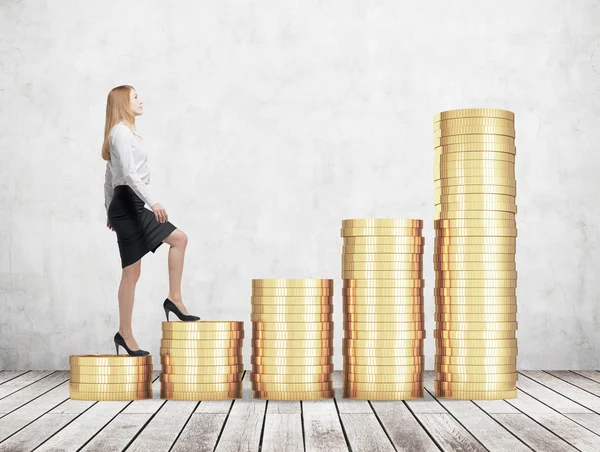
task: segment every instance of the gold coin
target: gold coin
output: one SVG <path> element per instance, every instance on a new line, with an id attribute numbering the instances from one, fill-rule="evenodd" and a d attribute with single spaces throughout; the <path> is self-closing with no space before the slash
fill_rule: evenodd
<path id="1" fill-rule="evenodd" d="M 495 228 L 491 227 L 487 228 L 482 228 L 469 227 L 465 228 L 446 228 L 436 229 L 436 237 L 464 237 L 483 236 L 490 237 L 494 236 L 505 237 L 517 237 L 518 233 L 517 228 Z"/>
<path id="2" fill-rule="evenodd" d="M 451 314 L 457 314 L 461 315 L 468 314 L 513 314 L 517 312 L 517 308 L 516 304 L 504 305 L 489 305 L 485 304 L 473 305 L 436 304 L 436 313 Z"/>
<path id="3" fill-rule="evenodd" d="M 380 376 L 391 376 L 398 377 L 417 374 L 422 374 L 424 371 L 424 363 L 405 365 L 350 365 L 344 362 L 343 367 L 343 374 L 351 374 L 363 376 L 371 375 Z"/>
<path id="4" fill-rule="evenodd" d="M 509 174 L 513 174 L 515 169 L 515 164 L 514 162 L 499 160 L 487 160 L 453 160 L 444 162 L 440 161 L 434 168 L 434 173 L 439 173 L 443 174 L 458 171 L 463 171 L 476 170 L 487 171 L 494 170 L 498 172 L 499 174 L 505 172 Z"/>
<path id="5" fill-rule="evenodd" d="M 469 203 L 504 204 L 513 205 L 516 201 L 515 197 L 510 195 L 492 194 L 457 194 L 453 195 L 441 195 L 440 197 L 443 204 L 450 203 L 456 203 L 465 204 Z M 479 227 L 500 226 L 496 224 L 491 225 L 487 224 L 485 225 L 479 225 Z M 515 224 L 509 224 L 510 227 L 515 227 Z M 440 203 L 436 203 L 436 205 L 440 205 Z"/>
<path id="6" fill-rule="evenodd" d="M 497 391 L 465 391 L 443 390 L 436 390 L 436 397 L 441 398 L 448 398 L 464 400 L 500 400 L 516 398 L 517 396 L 517 390 Z"/>
<path id="7" fill-rule="evenodd" d="M 152 382 L 153 378 L 152 371 L 144 374 L 122 375 L 96 375 L 74 374 L 70 374 L 70 382 L 73 383 L 100 384 L 118 384 L 141 383 Z"/>
<path id="8" fill-rule="evenodd" d="M 493 297 L 487 296 L 470 296 L 466 297 L 456 296 L 434 296 L 434 299 L 436 306 L 445 306 L 461 308 L 464 306 L 472 305 L 480 307 L 482 306 L 511 305 L 516 305 L 517 300 L 516 296 Z"/>
<path id="9" fill-rule="evenodd" d="M 384 227 L 358 227 L 354 228 L 341 228 L 341 237 L 351 237 L 374 236 L 394 236 L 417 237 L 422 237 L 422 228 L 405 228 L 397 227 L 399 228 L 391 227 L 388 228 Z"/>
<path id="10" fill-rule="evenodd" d="M 370 219 L 350 219 L 342 220 L 342 227 L 345 228 L 370 227 L 390 227 L 413 228 L 423 228 L 423 220 L 417 219 L 401 219 L 379 218 L 372 218 Z"/>
<path id="11" fill-rule="evenodd" d="M 163 371 L 167 372 L 167 368 L 164 366 L 230 366 L 244 363 L 241 355 L 220 357 L 202 357 L 180 356 L 165 355 L 160 357 L 161 363 L 163 367 Z"/>
<path id="12" fill-rule="evenodd" d="M 252 305 L 252 313 L 254 314 L 293 315 L 303 315 L 322 314 L 333 313 L 333 304 L 301 305 L 290 305 L 282 304 L 280 305 Z"/>
<path id="13" fill-rule="evenodd" d="M 342 381 L 346 382 L 379 384 L 384 383 L 405 383 L 418 382 L 423 386 L 424 377 L 423 373 L 393 375 L 377 374 L 361 374 L 343 373 Z"/>
<path id="14" fill-rule="evenodd" d="M 187 332 L 183 331 L 170 331 L 162 330 L 162 339 L 169 340 L 199 341 L 207 343 L 211 341 L 228 341 L 243 340 L 245 336 L 243 330 L 237 331 L 207 332 L 191 331 Z"/>
<path id="15" fill-rule="evenodd" d="M 251 364 L 254 364 L 264 366 L 319 366 L 333 364 L 333 358 L 331 355 L 327 356 L 316 356 L 294 357 L 257 356 L 251 355 Z"/>
<path id="16" fill-rule="evenodd" d="M 270 341 L 274 340 L 297 341 L 329 340 L 332 340 L 334 334 L 333 329 L 326 331 L 275 331 L 253 330 L 252 335 L 252 341 L 262 340 L 266 340 Z"/>
<path id="17" fill-rule="evenodd" d="M 485 210 L 517 213 L 517 206 L 514 204 L 481 202 L 469 202 L 467 203 L 449 203 L 439 204 L 434 207 L 435 212 L 440 213 L 450 211 L 464 210 L 465 211 L 474 211 Z M 436 217 L 435 219 L 440 219 Z"/>
<path id="18" fill-rule="evenodd" d="M 435 340 L 436 347 L 469 349 L 469 350 L 481 348 L 489 349 L 504 348 L 517 348 L 517 338 L 500 340 L 494 339 L 459 339 L 437 338 Z"/>
<path id="19" fill-rule="evenodd" d="M 380 245 L 413 247 L 415 248 L 422 247 L 425 243 L 425 239 L 422 235 L 414 236 L 359 236 L 343 237 L 344 246 L 356 245 L 365 246 L 367 245 L 372 246 L 382 246 Z"/>
<path id="20" fill-rule="evenodd" d="M 385 392 L 394 392 L 417 391 L 423 389 L 423 381 L 392 383 L 369 383 L 359 382 L 343 381 L 342 391 L 362 391 Z"/>
<path id="21" fill-rule="evenodd" d="M 441 355 L 447 356 L 468 357 L 515 357 L 519 354 L 517 348 L 450 348 L 437 345 L 435 350 Z"/>
<path id="22" fill-rule="evenodd" d="M 421 314 L 424 312 L 424 308 L 423 304 L 419 302 L 419 303 L 408 305 L 365 305 L 343 304 L 343 314 L 355 314 L 362 315 L 360 314 L 375 315 L 407 315 Z"/>
<path id="23" fill-rule="evenodd" d="M 488 322 L 444 322 L 436 321 L 436 328 L 438 329 L 464 331 L 495 331 L 514 330 L 518 329 L 518 322 L 498 322 L 494 323 Z"/>
<path id="24" fill-rule="evenodd" d="M 255 347 L 253 350 L 253 356 L 262 357 L 270 357 L 293 358 L 301 358 L 305 357 L 310 358 L 314 357 L 316 358 L 333 355 L 333 347 L 327 348 L 310 348 L 304 349 L 294 348 L 284 349 L 262 348 Z"/>
<path id="25" fill-rule="evenodd" d="M 436 274 L 436 289 L 447 288 L 517 288 L 517 279 L 459 279 L 453 275 L 451 279 L 447 279 L 439 278 Z"/>
<path id="26" fill-rule="evenodd" d="M 502 365 L 466 365 L 444 364 L 435 363 L 435 373 L 455 373 L 465 375 L 483 374 L 490 375 L 494 375 L 516 373 L 516 364 Z"/>
<path id="27" fill-rule="evenodd" d="M 86 383 L 70 382 L 69 386 L 72 391 L 81 392 L 95 392 L 99 393 L 106 392 L 112 393 L 113 392 L 125 392 L 146 391 L 150 392 L 152 389 L 152 381 L 144 381 L 146 382 L 126 383 Z"/>
<path id="28" fill-rule="evenodd" d="M 342 289 L 343 294 L 342 295 L 344 300 L 354 299 L 358 302 L 376 297 L 378 300 L 380 297 L 393 298 L 404 298 L 409 299 L 422 298 L 424 289 L 421 287 L 347 287 Z M 386 280 L 376 280 L 379 282 L 383 282 Z M 396 280 L 399 281 L 410 281 L 408 280 Z M 407 300 L 408 303 L 413 301 Z M 374 282 L 372 281 L 364 281 L 367 282 Z M 402 302 L 399 299 L 398 302 Z"/>
<path id="29" fill-rule="evenodd" d="M 194 375 L 176 375 L 161 373 L 160 378 L 160 382 L 181 383 L 203 384 L 210 383 L 226 383 L 241 382 L 243 373 L 228 374 L 202 375 L 192 374 Z"/>
<path id="30" fill-rule="evenodd" d="M 456 264 L 463 265 L 482 265 L 489 264 L 493 265 L 498 264 L 504 265 L 508 263 L 516 263 L 515 258 L 515 253 L 471 253 L 467 254 L 441 253 L 434 252 L 434 264 L 452 265 Z M 470 246 L 475 246 L 492 247 L 496 249 L 504 247 L 511 247 L 515 250 L 515 247 L 510 245 L 467 245 Z M 449 246 L 465 246 L 463 245 L 446 245 Z M 500 251 L 506 251 L 506 249 L 500 249 Z"/>
<path id="31" fill-rule="evenodd" d="M 410 271 L 411 270 L 395 271 L 381 271 L 359 270 L 349 270 L 347 271 L 342 271 L 342 278 L 345 279 L 412 279 L 423 279 L 423 274 L 422 270 Z"/>
<path id="32" fill-rule="evenodd" d="M 185 356 L 202 358 L 206 357 L 211 358 L 220 358 L 241 356 L 242 352 L 240 348 L 220 349 L 190 348 L 170 348 L 160 347 L 160 355 L 163 356 L 184 357 Z"/>
<path id="33" fill-rule="evenodd" d="M 306 392 L 308 391 L 300 392 L 268 392 L 254 391 L 254 399 L 267 400 L 315 400 L 330 399 L 335 396 L 335 390 L 325 390 L 327 391 Z"/>
<path id="34" fill-rule="evenodd" d="M 517 271 L 484 270 L 480 271 L 462 271 L 458 270 L 454 271 L 444 271 L 436 270 L 436 279 L 466 280 L 476 279 L 479 280 L 517 280 Z M 451 286 L 451 284 L 444 284 L 440 286 Z"/>
<path id="35" fill-rule="evenodd" d="M 434 152 L 437 156 L 439 152 L 443 155 L 448 155 L 452 153 L 483 152 L 496 152 L 509 153 L 515 156 L 516 152 L 516 147 L 514 143 L 510 144 L 506 144 L 491 142 L 470 142 L 466 143 L 448 144 L 437 146 L 435 147 Z"/>
<path id="36" fill-rule="evenodd" d="M 458 211 L 452 211 L 440 212 L 434 213 L 434 220 L 445 219 L 472 218 L 491 218 L 506 219 L 515 218 L 516 213 L 512 212 L 507 212 L 486 210 L 472 211 L 460 210 Z"/>
<path id="37" fill-rule="evenodd" d="M 397 341 L 420 340 L 424 339 L 426 336 L 425 330 L 410 331 L 384 331 L 354 330 L 345 330 L 344 340 L 358 340 L 379 341 L 392 340 Z"/>
<path id="38" fill-rule="evenodd" d="M 314 306 L 322 306 L 326 307 L 333 306 L 333 298 L 330 296 L 305 296 L 307 297 L 297 296 L 288 297 L 282 296 L 253 296 L 250 303 L 254 306 L 279 306 L 283 305 L 288 306 L 305 306 L 309 305 Z"/>
<path id="39" fill-rule="evenodd" d="M 361 339 L 359 340 L 355 339 L 343 338 L 342 343 L 343 349 L 389 349 L 422 348 L 423 344 L 423 340 L 421 339 L 388 340 L 374 339 L 376 340 Z"/>
<path id="40" fill-rule="evenodd" d="M 460 365 L 467 366 L 471 365 L 475 366 L 492 365 L 516 365 L 516 356 L 470 356 L 472 357 L 464 356 L 441 356 L 436 354 L 434 357 L 434 363 L 437 365 Z"/>
<path id="41" fill-rule="evenodd" d="M 342 393 L 344 398 L 360 400 L 407 400 L 423 398 L 423 390 L 418 390 L 403 392 L 380 392 L 362 391 L 344 390 Z"/>
<path id="42" fill-rule="evenodd" d="M 493 340 L 502 339 L 512 339 L 516 338 L 516 330 L 484 331 L 453 331 L 434 329 L 434 338 L 439 339 L 458 339 L 462 340 L 466 339 L 470 340 L 495 339 Z"/>
<path id="43" fill-rule="evenodd" d="M 390 309 L 396 307 L 410 309 L 416 309 L 416 305 L 422 307 L 424 302 L 424 296 L 406 297 L 384 297 L 356 296 L 343 296 L 343 309 L 349 307 L 348 312 L 352 312 L 351 309 L 359 308 L 364 309 L 370 309 L 375 306 L 385 307 Z"/>
<path id="44" fill-rule="evenodd" d="M 160 395 L 161 399 L 177 400 L 182 401 L 200 401 L 221 400 L 242 399 L 242 389 L 225 392 L 182 392 L 167 390 L 161 390 Z"/>
<path id="45" fill-rule="evenodd" d="M 518 379 L 518 372 L 513 373 L 499 374 L 488 374 L 484 373 L 478 374 L 443 373 L 436 373 L 436 379 L 441 381 L 469 383 L 482 383 L 509 382 L 516 383 Z"/>
<path id="46" fill-rule="evenodd" d="M 252 288 L 268 288 L 266 287 L 277 288 L 332 288 L 334 285 L 333 279 L 252 279 Z"/>
<path id="47" fill-rule="evenodd" d="M 515 138 L 510 136 L 490 134 L 468 134 L 464 135 L 456 135 L 440 137 L 434 137 L 434 148 L 451 145 L 471 143 L 486 143 L 496 145 L 504 145 L 515 146 Z"/>
<path id="48" fill-rule="evenodd" d="M 450 127 L 461 127 L 468 126 L 472 127 L 477 126 L 490 126 L 514 128 L 514 121 L 509 119 L 484 117 L 470 117 L 466 118 L 460 118 L 441 120 L 434 123 L 434 130 L 447 128 Z"/>
<path id="49" fill-rule="evenodd" d="M 135 366 L 96 366 L 92 365 L 90 366 L 70 365 L 70 375 L 110 376 L 145 375 L 149 373 L 151 374 L 153 370 L 153 364 L 147 365 Z"/>
<path id="50" fill-rule="evenodd" d="M 175 321 L 171 322 L 163 321 L 162 326 L 163 331 L 208 332 L 233 331 L 244 331 L 244 321 L 197 321 L 189 322 Z"/>
<path id="51" fill-rule="evenodd" d="M 516 181 L 514 177 L 498 176 L 478 175 L 480 176 L 462 176 L 450 177 L 434 180 L 434 188 L 437 190 L 447 187 L 458 186 L 473 186 L 492 185 L 512 187 L 516 187 Z"/>
<path id="52" fill-rule="evenodd" d="M 490 228 L 488 227 L 497 228 L 516 228 L 516 222 L 514 218 L 506 220 L 486 219 L 456 219 L 434 220 L 434 229 L 459 228 Z M 486 243 L 481 241 L 478 243 Z"/>
<path id="53" fill-rule="evenodd" d="M 516 187 L 493 185 L 459 185 L 455 186 L 452 186 L 436 188 L 434 191 L 434 204 L 438 204 L 443 200 L 450 196 L 481 194 L 486 195 L 488 194 L 504 196 L 511 196 L 516 198 Z"/>
<path id="54" fill-rule="evenodd" d="M 242 373 L 244 369 L 243 364 L 231 365 L 175 365 L 170 365 L 162 363 L 162 370 L 163 374 L 176 375 L 185 375 L 196 376 L 214 375 L 218 376 L 227 375 L 238 375 Z"/>
<path id="55" fill-rule="evenodd" d="M 343 291 L 367 288 L 370 289 L 376 289 L 384 288 L 388 289 L 392 288 L 400 291 L 405 290 L 409 290 L 420 289 L 420 287 L 416 287 L 414 281 L 418 281 L 420 286 L 424 279 L 422 278 L 417 278 L 413 279 L 380 280 L 343 279 Z M 346 292 L 342 293 L 346 295 Z"/>
<path id="56" fill-rule="evenodd" d="M 394 254 L 398 256 L 396 260 L 406 262 L 421 262 L 424 249 L 424 245 L 405 245 L 401 244 L 397 245 L 389 244 L 379 244 L 377 245 L 344 245 L 342 248 L 342 252 L 343 260 L 349 260 L 356 256 L 367 255 Z"/>
<path id="57" fill-rule="evenodd" d="M 263 349 L 310 349 L 329 348 L 333 348 L 333 337 L 328 337 L 330 338 L 319 340 L 276 340 L 252 339 L 252 347 Z"/>
<path id="58" fill-rule="evenodd" d="M 342 355 L 348 357 L 373 357 L 377 358 L 390 357 L 407 357 L 422 356 L 424 352 L 422 345 L 415 348 L 409 348 L 387 349 L 382 348 L 378 349 L 352 348 L 344 348 L 342 351 Z"/>
<path id="59" fill-rule="evenodd" d="M 282 322 L 286 323 L 288 322 L 292 323 L 305 322 L 331 322 L 333 318 L 332 313 L 320 313 L 312 313 L 296 314 L 292 313 L 288 314 L 283 313 L 279 314 L 273 314 L 251 313 L 251 322 Z"/>
<path id="60" fill-rule="evenodd" d="M 70 355 L 69 360 L 70 366 L 104 366 L 102 367 L 111 366 L 127 366 L 152 365 L 152 355 L 138 356 L 120 356 L 108 354 L 88 354 L 86 355 Z"/>
<path id="61" fill-rule="evenodd" d="M 254 297 L 326 297 L 326 296 L 330 297 L 334 295 L 333 287 L 329 288 L 286 288 L 282 287 L 280 288 L 253 288 L 252 295 Z"/>
<path id="62" fill-rule="evenodd" d="M 516 262 L 512 261 L 488 262 L 434 262 L 434 271 L 454 272 L 458 271 L 465 272 L 479 272 L 483 271 L 490 272 L 499 272 L 516 271 Z"/>
<path id="63" fill-rule="evenodd" d="M 412 254 L 390 253 L 351 253 L 342 255 L 342 265 L 346 264 L 349 265 L 372 265 L 376 264 L 378 265 L 383 264 L 388 265 L 392 264 L 395 265 L 399 264 L 404 266 L 409 265 L 418 265 L 424 262 L 422 258 L 417 260 Z M 416 256 L 423 257 L 420 254 Z"/>
<path id="64" fill-rule="evenodd" d="M 351 271 L 396 271 L 400 272 L 405 271 L 417 271 L 421 272 L 423 269 L 423 262 L 398 262 L 400 261 L 392 262 L 346 262 L 342 261 L 342 272 Z"/>
<path id="65" fill-rule="evenodd" d="M 315 331 L 333 331 L 334 325 L 332 321 L 304 323 L 297 323 L 283 322 L 281 323 L 258 321 L 252 323 L 253 337 L 255 337 L 255 331 L 279 331 L 283 332 L 288 331 L 304 332 Z"/>
<path id="66" fill-rule="evenodd" d="M 165 348 L 186 349 L 190 348 L 215 349 L 240 349 L 243 345 L 243 339 L 225 340 L 181 340 L 161 339 L 161 348 Z"/>
<path id="67" fill-rule="evenodd" d="M 414 331 L 421 330 L 425 328 L 424 322 L 390 322 L 386 323 L 376 322 L 352 322 L 344 321 L 343 326 L 344 330 L 358 331 L 356 330 L 371 331 Z"/>
<path id="68" fill-rule="evenodd" d="M 314 374 L 303 375 L 301 374 L 297 375 L 291 374 L 266 374 L 250 373 L 250 381 L 258 383 L 276 383 L 280 384 L 303 383 L 313 383 L 328 382 L 332 381 L 332 373 Z"/>
<path id="69" fill-rule="evenodd" d="M 70 399 L 75 400 L 100 401 L 124 401 L 148 399 L 152 399 L 153 395 L 152 391 L 112 392 L 85 392 L 70 390 Z"/>
<path id="70" fill-rule="evenodd" d="M 424 322 L 424 313 L 422 312 L 410 313 L 400 313 L 396 314 L 386 313 L 343 313 L 343 318 L 344 322 L 357 323 L 398 323 L 402 322 L 407 323 Z"/>
<path id="71" fill-rule="evenodd" d="M 242 383 L 241 381 L 226 383 L 185 383 L 165 382 L 161 381 L 161 391 L 172 392 L 204 392 L 208 393 L 213 392 L 221 392 L 242 391 Z"/>
<path id="72" fill-rule="evenodd" d="M 516 297 L 516 287 L 488 287 L 470 288 L 450 287 L 452 288 L 444 287 L 434 288 L 434 296 L 439 297 L 466 297 L 470 298 L 475 297 Z"/>
<path id="73" fill-rule="evenodd" d="M 307 366 L 303 365 L 262 365 L 252 364 L 252 374 L 271 375 L 292 375 L 296 376 L 303 375 L 301 376 L 331 374 L 334 370 L 333 364 L 319 365 L 311 365 Z"/>
<path id="74" fill-rule="evenodd" d="M 514 127 L 484 126 L 457 126 L 453 127 L 447 127 L 435 129 L 433 132 L 434 138 L 440 138 L 453 136 L 470 135 L 484 135 L 503 136 L 515 138 L 516 133 Z"/>
<path id="75" fill-rule="evenodd" d="M 279 383 L 257 382 L 252 382 L 251 386 L 254 391 L 267 392 L 312 392 L 333 390 L 333 381 L 324 381 L 326 382 L 306 383 Z"/>
<path id="76" fill-rule="evenodd" d="M 436 312 L 434 316 L 435 321 L 450 322 L 517 322 L 517 313 L 448 313 Z"/>
<path id="77" fill-rule="evenodd" d="M 392 357 L 378 357 L 350 356 L 344 355 L 344 364 L 352 366 L 399 366 L 424 365 L 424 356 Z"/>
<path id="78" fill-rule="evenodd" d="M 443 111 L 434 115 L 434 122 L 437 122 L 445 120 L 450 120 L 458 118 L 472 118 L 476 117 L 489 118 L 503 118 L 514 122 L 514 113 L 507 110 L 488 108 L 471 108 L 469 109 L 460 109 Z"/>
<path id="79" fill-rule="evenodd" d="M 514 180 L 515 176 L 514 169 L 504 168 L 469 168 L 465 169 L 457 168 L 451 169 L 444 169 L 440 171 L 434 170 L 433 178 L 434 182 L 454 179 L 481 178 L 485 180 L 484 184 L 501 185 L 508 185 L 506 184 L 502 184 L 498 179 L 503 179 Z M 463 185 L 474 185 L 472 184 L 460 184 Z M 453 186 L 457 184 L 449 184 Z"/>

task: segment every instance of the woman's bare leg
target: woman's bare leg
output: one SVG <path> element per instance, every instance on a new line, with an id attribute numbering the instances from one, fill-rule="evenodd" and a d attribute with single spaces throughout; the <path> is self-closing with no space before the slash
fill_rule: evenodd
<path id="1" fill-rule="evenodd" d="M 168 259 L 169 281 L 169 293 L 168 298 L 175 303 L 182 313 L 187 315 L 188 312 L 182 300 L 181 289 L 181 284 L 185 253 L 188 241 L 188 236 L 182 231 L 176 228 L 163 242 L 170 244 Z"/>
<path id="2" fill-rule="evenodd" d="M 120 325 L 119 332 L 124 339 L 126 343 L 131 350 L 138 350 L 139 346 L 133 337 L 132 328 L 132 314 L 134 302 L 135 288 L 141 273 L 141 259 L 134 263 L 122 269 L 122 277 L 118 292 Z"/>

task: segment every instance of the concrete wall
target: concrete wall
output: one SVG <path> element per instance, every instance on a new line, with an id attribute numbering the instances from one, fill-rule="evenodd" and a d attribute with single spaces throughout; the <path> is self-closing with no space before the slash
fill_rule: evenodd
<path id="1" fill-rule="evenodd" d="M 114 353 L 112 338 L 118 327 L 117 292 L 121 271 L 115 233 L 107 229 L 103 195 L 104 162 L 100 158 L 106 97 L 112 86 L 133 84 L 144 101 L 145 113 L 136 124 L 147 143 L 153 190 L 168 211 L 171 221 L 190 236 L 184 274 L 183 296 L 191 311 L 207 319 L 246 320 L 245 360 L 249 367 L 251 326 L 250 315 L 251 278 L 336 278 L 336 368 L 341 368 L 341 219 L 369 217 L 412 217 L 426 220 L 427 366 L 433 367 L 433 180 L 432 117 L 441 110 L 470 107 L 493 107 L 514 110 L 517 128 L 519 361 L 520 368 L 600 368 L 599 197 L 600 7 L 593 1 L 538 0 L 493 2 L 465 1 L 400 2 L 396 1 L 148 1 L 2 0 L 0 8 L 0 369 L 67 369 L 69 354 Z M 160 322 L 164 319 L 161 304 L 168 292 L 167 245 L 144 258 L 134 313 L 134 332 L 140 347 L 151 350 L 159 367 Z"/>

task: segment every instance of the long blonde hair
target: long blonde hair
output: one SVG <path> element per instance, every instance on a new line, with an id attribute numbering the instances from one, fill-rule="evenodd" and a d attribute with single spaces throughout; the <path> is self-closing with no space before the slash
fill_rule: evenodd
<path id="1" fill-rule="evenodd" d="M 135 134 L 133 127 L 135 123 L 135 117 L 131 111 L 130 102 L 130 93 L 133 87 L 129 85 L 122 85 L 112 89 L 109 93 L 107 99 L 104 138 L 101 155 L 104 160 L 110 160 L 110 143 L 109 136 L 112 129 L 115 125 L 121 121 Z"/>

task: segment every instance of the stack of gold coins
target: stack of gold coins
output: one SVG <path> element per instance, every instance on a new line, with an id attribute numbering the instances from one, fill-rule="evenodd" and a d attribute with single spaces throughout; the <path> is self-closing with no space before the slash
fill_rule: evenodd
<path id="1" fill-rule="evenodd" d="M 160 353 L 162 369 L 160 377 L 161 387 L 161 398 L 176 400 L 218 400 L 242 398 L 242 379 L 243 369 L 242 348 L 244 336 L 244 323 L 240 321 L 219 321 L 171 322 L 163 321 Z"/>
<path id="2" fill-rule="evenodd" d="M 152 375 L 153 367 L 151 355 L 137 357 L 133 356 L 101 355 L 70 355 L 70 398 L 74 400 L 115 401 L 144 399 L 152 398 Z"/>
<path id="3" fill-rule="evenodd" d="M 333 367 L 333 279 L 254 279 L 252 289 L 252 354 L 251 359 L 252 367 L 251 382 L 255 398 L 275 400 L 314 400 L 334 397 L 332 377 Z"/>
<path id="4" fill-rule="evenodd" d="M 434 261 L 436 276 L 435 294 L 436 346 L 435 366 L 436 374 L 435 387 L 437 396 L 456 399 L 503 399 L 516 397 L 517 321 L 516 291 L 517 279 L 515 252 L 517 231 L 516 226 L 515 135 L 514 114 L 508 111 L 493 109 L 467 109 L 442 112 L 434 118 L 435 163 L 434 168 L 435 190 L 435 228 L 436 232 Z"/>
<path id="5" fill-rule="evenodd" d="M 355 399 L 380 400 L 397 400 L 423 398 L 423 372 L 424 368 L 423 341 L 425 337 L 424 317 L 422 261 L 424 244 L 422 233 L 423 220 L 401 219 L 354 219 L 343 220 L 341 234 L 344 240 L 342 259 L 344 336 L 343 343 L 343 397 Z"/>

